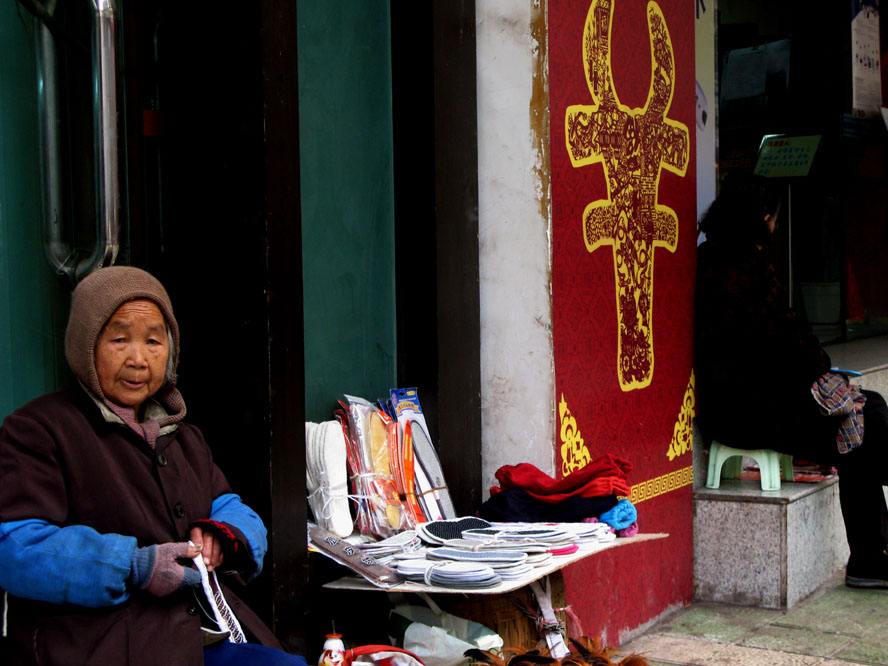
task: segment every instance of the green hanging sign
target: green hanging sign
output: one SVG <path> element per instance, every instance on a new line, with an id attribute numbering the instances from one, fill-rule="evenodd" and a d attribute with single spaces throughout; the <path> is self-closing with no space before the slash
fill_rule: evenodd
<path id="1" fill-rule="evenodd" d="M 764 137 L 759 150 L 758 160 L 755 167 L 754 174 L 765 177 L 792 177 L 807 176 L 821 139 L 821 135 L 791 137 L 785 136 L 774 135 Z"/>

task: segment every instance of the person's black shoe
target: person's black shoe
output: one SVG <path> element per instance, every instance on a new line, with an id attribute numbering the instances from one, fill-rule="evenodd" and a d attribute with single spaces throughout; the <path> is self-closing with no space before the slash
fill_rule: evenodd
<path id="1" fill-rule="evenodd" d="M 846 586 L 854 588 L 877 589 L 888 589 L 888 548 L 886 550 L 874 558 L 863 561 L 851 557 L 846 568 L 845 582 Z"/>

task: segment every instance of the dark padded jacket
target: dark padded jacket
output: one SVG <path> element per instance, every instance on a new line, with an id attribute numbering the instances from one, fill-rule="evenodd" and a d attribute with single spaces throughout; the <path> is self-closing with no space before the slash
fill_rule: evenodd
<path id="1" fill-rule="evenodd" d="M 182 422 L 170 433 L 159 435 L 154 449 L 123 424 L 106 422 L 95 402 L 81 389 L 60 391 L 37 399 L 8 416 L 0 433 L 0 523 L 38 518 L 56 526 L 85 525 L 102 534 L 133 536 L 139 546 L 187 540 L 191 521 L 209 517 L 214 498 L 231 492 L 226 479 L 215 463 L 199 429 Z M 97 608 L 35 601 L 7 595 L 8 647 L 12 664 L 195 665 L 203 664 L 200 602 L 207 606 L 201 592 L 189 587 L 162 599 L 129 588 L 119 604 Z M 280 644 L 252 611 L 226 588 L 225 595 L 252 640 L 280 648 Z"/>

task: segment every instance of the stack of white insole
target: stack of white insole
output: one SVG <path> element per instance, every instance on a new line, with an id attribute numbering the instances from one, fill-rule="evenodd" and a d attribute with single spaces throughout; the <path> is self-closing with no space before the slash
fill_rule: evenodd
<path id="1" fill-rule="evenodd" d="M 496 551 L 516 552 L 526 555 L 523 564 L 532 567 L 539 567 L 547 564 L 552 560 L 552 555 L 549 551 L 551 546 L 543 543 L 530 540 L 501 541 L 494 539 L 487 540 L 465 539 L 451 539 L 444 542 L 444 546 L 465 551 L 483 552 Z"/>
<path id="2" fill-rule="evenodd" d="M 492 587 L 500 584 L 502 579 L 491 566 L 478 562 L 454 561 L 423 559 L 404 559 L 398 561 L 396 568 L 397 574 L 407 580 L 438 586 L 460 589 L 476 589 Z"/>
<path id="3" fill-rule="evenodd" d="M 462 562 L 471 562 L 488 566 L 504 580 L 516 580 L 528 575 L 533 569 L 533 565 L 528 563 L 528 556 L 526 552 L 507 550 L 469 550 L 445 547 L 428 549 L 427 554 L 428 559 L 437 560 L 446 560 Z"/>
<path id="4" fill-rule="evenodd" d="M 602 543 L 614 541 L 617 537 L 614 531 L 605 523 L 564 523 L 558 524 L 561 528 L 575 535 L 577 539 L 577 543 L 581 546 L 589 544 Z"/>
<path id="5" fill-rule="evenodd" d="M 529 539 L 549 545 L 555 544 L 562 545 L 575 541 L 577 537 L 555 525 L 548 525 L 498 524 L 493 526 L 463 530 L 462 535 L 463 539 L 486 541 L 492 539 L 508 542 L 517 542 L 524 541 Z"/>
<path id="6" fill-rule="evenodd" d="M 321 423 L 305 422 L 306 473 L 306 484 L 310 508 L 319 526 L 340 537 L 349 536 L 353 530 L 353 524 L 349 506 L 347 482 L 347 454 L 345 438 L 339 421 L 327 421 Z"/>

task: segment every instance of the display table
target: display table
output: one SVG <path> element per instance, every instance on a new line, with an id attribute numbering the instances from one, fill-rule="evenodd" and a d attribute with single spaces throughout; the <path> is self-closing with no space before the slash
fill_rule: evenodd
<path id="1" fill-rule="evenodd" d="M 495 595 L 514 591 L 591 555 L 613 548 L 640 542 L 668 537 L 666 533 L 651 533 L 649 534 L 638 534 L 632 537 L 619 538 L 610 542 L 582 545 L 578 551 L 570 555 L 554 556 L 548 564 L 536 568 L 528 577 L 517 580 L 504 581 L 494 587 L 479 589 L 458 589 L 405 581 L 383 591 L 400 592 L 452 593 L 476 595 Z M 349 576 L 323 584 L 324 589 L 370 590 L 379 591 L 381 588 L 358 576 Z"/>
<path id="2" fill-rule="evenodd" d="M 616 539 L 609 542 L 584 545 L 575 553 L 562 556 L 554 556 L 550 562 L 537 568 L 525 578 L 512 581 L 504 581 L 497 586 L 481 589 L 456 589 L 406 581 L 385 590 L 358 576 L 348 576 L 331 581 L 322 586 L 327 589 L 339 591 L 343 594 L 351 594 L 357 591 L 369 591 L 393 593 L 424 593 L 436 595 L 437 604 L 447 612 L 485 625 L 500 635 L 507 646 L 528 645 L 539 638 L 539 627 L 520 609 L 534 607 L 539 599 L 531 588 L 534 583 L 543 579 L 554 614 L 562 622 L 567 621 L 562 608 L 565 604 L 563 579 L 559 571 L 569 565 L 601 552 L 626 545 L 669 537 L 664 533 L 651 533 Z"/>

